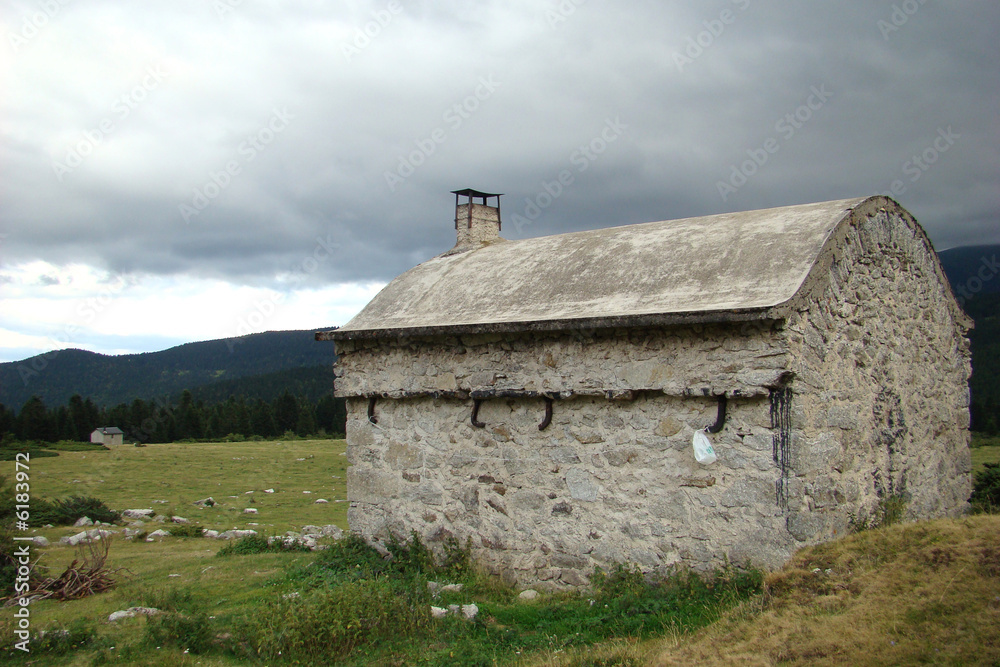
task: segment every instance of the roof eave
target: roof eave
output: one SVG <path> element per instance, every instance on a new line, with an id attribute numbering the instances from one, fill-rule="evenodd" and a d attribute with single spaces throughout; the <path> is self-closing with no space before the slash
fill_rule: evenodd
<path id="1" fill-rule="evenodd" d="M 502 322 L 437 326 L 367 329 L 341 329 L 317 332 L 315 336 L 317 341 L 364 340 L 391 339 L 409 337 L 536 332 L 558 332 L 623 328 L 652 327 L 743 322 L 784 319 L 785 315 L 784 309 L 777 307 L 675 313 L 668 313 L 588 318 L 542 320 L 526 322 Z"/>

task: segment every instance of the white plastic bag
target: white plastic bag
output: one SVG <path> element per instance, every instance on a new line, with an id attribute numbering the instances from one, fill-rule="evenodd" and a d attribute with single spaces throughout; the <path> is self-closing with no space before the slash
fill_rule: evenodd
<path id="1" fill-rule="evenodd" d="M 717 460 L 716 454 L 708 437 L 702 429 L 694 432 L 693 443 L 694 455 L 698 463 L 704 465 L 709 465 L 713 463 Z"/>

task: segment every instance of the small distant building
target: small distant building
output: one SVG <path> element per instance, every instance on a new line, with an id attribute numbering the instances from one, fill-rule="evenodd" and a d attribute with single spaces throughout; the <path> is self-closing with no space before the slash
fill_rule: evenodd
<path id="1" fill-rule="evenodd" d="M 435 548 L 452 539 L 471 542 L 476 558 L 522 584 L 582 586 L 594 568 L 628 560 L 650 571 L 682 563 L 702 569 L 730 561 L 777 568 L 799 547 L 839 537 L 890 497 L 904 499 L 908 520 L 959 515 L 966 510 L 970 484 L 968 317 L 960 310 L 927 235 L 910 214 L 890 198 L 873 197 L 617 227 L 514 241 L 501 239 L 499 195 L 466 189 L 456 193 L 457 246 L 396 278 L 349 324 L 316 337 L 336 342 L 336 395 L 347 399 L 348 519 L 353 531 L 375 542 L 417 534 Z M 691 445 L 706 430 L 718 460 L 700 464 Z"/>
<path id="2" fill-rule="evenodd" d="M 116 427 L 99 427 L 92 432 L 90 440 L 92 443 L 96 443 L 108 446 L 119 446 L 123 444 L 123 439 L 124 435 L 123 431 Z"/>

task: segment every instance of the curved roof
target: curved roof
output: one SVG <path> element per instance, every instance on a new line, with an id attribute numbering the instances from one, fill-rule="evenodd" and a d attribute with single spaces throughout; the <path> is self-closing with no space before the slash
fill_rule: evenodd
<path id="1" fill-rule="evenodd" d="M 624 226 L 513 241 L 502 240 L 470 251 L 435 257 L 392 280 L 350 323 L 324 336 L 335 340 L 405 335 L 530 330 L 752 319 L 773 316 L 772 309 L 791 300 L 804 285 L 833 232 L 866 198 L 844 200 Z"/>

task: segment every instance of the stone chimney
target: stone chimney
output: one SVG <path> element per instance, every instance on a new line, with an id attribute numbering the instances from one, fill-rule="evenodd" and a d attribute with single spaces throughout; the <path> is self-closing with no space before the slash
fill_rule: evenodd
<path id="1" fill-rule="evenodd" d="M 499 199 L 502 194 L 486 193 L 471 189 L 452 191 L 456 196 L 456 211 L 455 222 L 457 241 L 454 251 L 472 250 L 502 239 L 499 235 L 501 228 L 500 205 Z M 489 206 L 487 202 L 492 198 L 496 198 L 496 206 Z M 483 203 L 475 203 L 478 198 Z M 460 200 L 466 198 L 464 203 Z"/>

